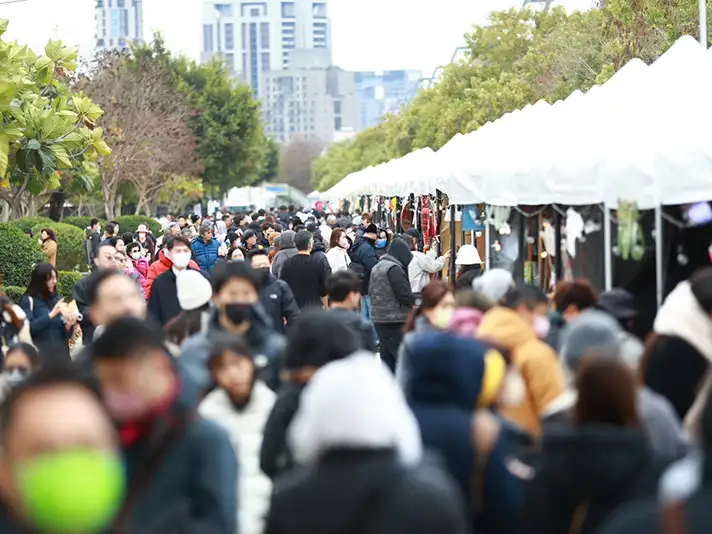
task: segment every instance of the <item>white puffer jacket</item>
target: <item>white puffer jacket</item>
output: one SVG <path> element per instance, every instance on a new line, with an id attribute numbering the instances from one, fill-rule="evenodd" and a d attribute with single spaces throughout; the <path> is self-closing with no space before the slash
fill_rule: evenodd
<path id="1" fill-rule="evenodd" d="M 224 390 L 217 390 L 208 395 L 198 409 L 202 416 L 219 424 L 228 432 L 236 452 L 239 464 L 238 520 L 239 534 L 262 534 L 271 496 L 272 486 L 270 479 L 260 470 L 259 458 L 264 428 L 268 417 L 276 400 L 276 394 L 260 381 L 256 381 L 250 402 L 242 411 L 236 410 Z"/>

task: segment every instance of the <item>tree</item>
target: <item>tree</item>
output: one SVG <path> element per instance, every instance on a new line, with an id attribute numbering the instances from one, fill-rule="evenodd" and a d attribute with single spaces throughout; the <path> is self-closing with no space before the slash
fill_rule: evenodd
<path id="1" fill-rule="evenodd" d="M 317 141 L 308 139 L 299 135 L 291 139 L 289 143 L 283 146 L 279 158 L 279 182 L 288 184 L 308 195 L 313 189 L 311 184 L 312 172 L 312 164 L 318 158 L 324 148 L 321 143 Z"/>
<path id="2" fill-rule="evenodd" d="M 105 53 L 98 57 L 89 76 L 82 79 L 78 85 L 102 105 L 106 112 L 103 122 L 106 126 L 107 137 L 114 148 L 112 157 L 104 157 L 99 164 L 100 181 L 104 198 L 104 210 L 107 219 L 114 219 L 118 211 L 119 187 L 126 183 L 131 184 L 137 193 L 136 212 L 137 216 L 143 208 L 149 216 L 150 209 L 167 180 L 174 174 L 198 177 L 201 169 L 196 156 L 196 140 L 188 124 L 192 119 L 192 112 L 184 96 L 178 91 L 171 74 L 162 63 L 147 58 Z"/>
<path id="3" fill-rule="evenodd" d="M 236 83 L 225 65 L 218 59 L 205 64 L 198 64 L 184 57 L 171 57 L 160 36 L 156 35 L 151 44 L 133 50 L 137 58 L 151 58 L 166 65 L 174 77 L 178 86 L 194 113 L 189 124 L 197 139 L 197 153 L 204 166 L 203 180 L 205 187 L 213 192 L 216 196 L 227 192 L 230 188 L 250 185 L 262 179 L 273 170 L 268 167 L 273 148 L 263 132 L 259 101 L 255 100 L 249 85 Z"/>
<path id="4" fill-rule="evenodd" d="M 45 48 L 45 55 L 38 55 L 27 47 L 0 40 L 0 177 L 0 199 L 5 203 L 4 220 L 19 214 L 22 202 L 28 203 L 27 193 L 36 196 L 61 186 L 63 170 L 69 171 L 81 165 L 84 157 L 109 155 L 111 151 L 103 138 L 103 130 L 95 125 L 103 111 L 88 98 L 71 90 L 67 82 L 76 69 L 77 49 L 63 46 L 62 41 L 49 41 Z M 0 38 L 8 27 L 8 20 L 0 20 Z"/>
<path id="5" fill-rule="evenodd" d="M 682 35 L 698 33 L 697 0 L 682 0 L 674 4 L 666 0 L 602 0 L 599 7 L 583 13 L 576 12 L 569 15 L 561 8 L 536 12 L 526 9 L 493 12 L 487 25 L 477 25 L 464 37 L 469 51 L 465 58 L 446 67 L 437 83 L 419 92 L 409 105 L 403 107 L 398 114 L 387 117 L 381 124 L 360 133 L 352 141 L 333 145 L 314 163 L 312 183 L 321 191 L 330 188 L 351 173 L 425 147 L 438 150 L 457 134 L 471 132 L 505 114 L 543 99 L 551 103 L 567 97 L 575 90 L 587 91 L 595 84 L 605 83 L 619 68 L 635 57 L 651 63 Z"/>

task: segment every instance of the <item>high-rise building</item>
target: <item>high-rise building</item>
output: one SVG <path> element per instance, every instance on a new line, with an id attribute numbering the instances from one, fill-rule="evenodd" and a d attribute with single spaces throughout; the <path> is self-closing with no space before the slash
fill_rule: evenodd
<path id="1" fill-rule="evenodd" d="M 245 82 L 249 83 L 257 96 L 261 96 L 261 78 L 263 73 L 290 68 L 290 51 L 297 49 L 331 49 L 330 22 L 328 17 L 327 0 L 316 1 L 312 0 L 205 0 L 203 6 L 203 39 L 201 59 L 206 61 L 216 56 L 222 57 L 230 69 Z"/>
<path id="2" fill-rule="evenodd" d="M 354 73 L 332 66 L 325 51 L 296 49 L 290 55 L 291 68 L 272 71 L 263 74 L 263 111 L 267 133 L 278 142 L 287 142 L 293 137 L 297 136 L 327 144 L 349 135 L 359 130 L 361 113 L 356 88 Z"/>
<path id="3" fill-rule="evenodd" d="M 364 129 L 378 124 L 387 113 L 397 113 L 403 105 L 408 103 L 416 94 L 419 86 L 418 81 L 421 77 L 421 72 L 413 70 L 394 70 L 379 72 L 355 72 L 356 93 L 361 103 L 360 129 Z"/>
<path id="4" fill-rule="evenodd" d="M 96 0 L 95 14 L 96 18 L 96 38 L 95 45 L 97 50 L 128 50 L 130 42 L 143 42 L 143 25 L 142 0 Z"/>

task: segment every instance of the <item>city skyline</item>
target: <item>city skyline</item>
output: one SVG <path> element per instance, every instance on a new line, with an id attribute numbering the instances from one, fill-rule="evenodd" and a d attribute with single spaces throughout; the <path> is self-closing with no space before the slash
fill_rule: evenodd
<path id="1" fill-rule="evenodd" d="M 404 0 L 329 0 L 333 63 L 351 71 L 421 70 L 427 77 L 438 66 L 448 62 L 456 48 L 464 44 L 463 35 L 476 23 L 485 23 L 490 10 L 521 7 L 521 2 L 512 0 L 482 0 L 476 4 L 459 0 L 442 0 L 435 5 Z M 96 0 L 30 0 L 18 4 L 0 5 L 0 17 L 9 18 L 11 23 L 6 37 L 28 44 L 34 49 L 41 50 L 49 38 L 61 39 L 68 44 L 79 46 L 82 55 L 88 55 L 95 43 L 95 12 Z M 143 38 L 149 41 L 155 31 L 161 32 L 173 53 L 182 53 L 195 60 L 200 60 L 202 40 L 202 0 L 143 0 Z M 591 0 L 559 0 L 572 9 L 585 9 L 592 4 Z"/>

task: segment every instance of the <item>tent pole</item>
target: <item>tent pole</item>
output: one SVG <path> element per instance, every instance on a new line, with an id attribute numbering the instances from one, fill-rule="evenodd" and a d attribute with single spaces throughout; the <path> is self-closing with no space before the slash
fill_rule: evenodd
<path id="1" fill-rule="evenodd" d="M 658 308 L 662 305 L 663 301 L 663 232 L 662 207 L 658 202 L 655 209 L 655 258 L 656 280 L 656 296 Z"/>
<path id="2" fill-rule="evenodd" d="M 485 262 L 485 269 L 489 271 L 491 264 L 491 250 L 490 238 L 491 240 L 490 230 L 489 215 L 487 211 L 489 205 L 485 205 L 485 218 L 484 222 L 485 226 L 485 242 L 484 246 Z"/>
<path id="3" fill-rule="evenodd" d="M 609 207 L 604 202 L 603 207 L 604 217 L 603 225 L 604 223 L 604 286 L 606 292 L 612 289 L 612 248 L 611 225 L 610 212 Z"/>

